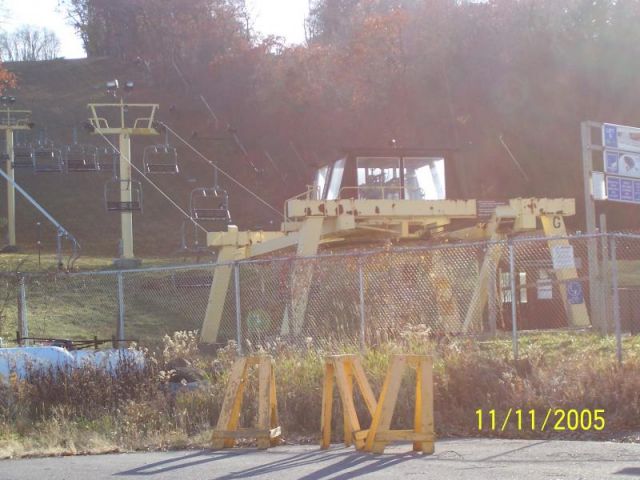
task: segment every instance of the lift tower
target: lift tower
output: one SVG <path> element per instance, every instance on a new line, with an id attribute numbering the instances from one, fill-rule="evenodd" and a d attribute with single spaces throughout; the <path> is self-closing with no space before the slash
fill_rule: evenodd
<path id="1" fill-rule="evenodd" d="M 16 101 L 15 97 L 3 96 L 0 99 L 2 106 L 0 109 L 0 130 L 4 130 L 6 136 L 5 165 L 5 171 L 10 180 L 7 181 L 7 210 L 8 232 L 8 245 L 4 248 L 3 252 L 13 252 L 17 250 L 15 216 L 15 185 L 14 181 L 15 177 L 14 160 L 14 131 L 19 130 L 30 130 L 34 127 L 31 118 L 31 111 L 27 110 L 22 110 L 11 108 Z"/>
<path id="2" fill-rule="evenodd" d="M 119 135 L 119 160 L 115 178 L 119 183 L 119 202 L 108 202 L 107 210 L 119 212 L 121 217 L 121 242 L 120 257 L 114 262 L 118 267 L 127 268 L 138 266 L 140 261 L 134 257 L 133 240 L 133 213 L 141 209 L 140 201 L 133 198 L 133 192 L 131 148 L 131 136 L 144 136 L 159 135 L 154 120 L 159 104 L 138 104 L 125 102 L 124 96 L 133 90 L 133 82 L 127 82 L 121 89 L 117 80 L 106 83 L 108 92 L 115 96 L 120 95 L 120 101 L 115 103 L 89 104 L 90 117 L 88 125 L 89 132 L 105 137 L 109 135 Z"/>

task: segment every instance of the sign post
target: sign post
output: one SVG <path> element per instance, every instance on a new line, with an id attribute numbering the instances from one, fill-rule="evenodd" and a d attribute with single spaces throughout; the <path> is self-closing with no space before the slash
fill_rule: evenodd
<path id="1" fill-rule="evenodd" d="M 593 171 L 592 136 L 592 128 L 599 128 L 601 125 L 593 122 L 586 121 L 581 123 L 583 179 L 585 206 L 586 230 L 586 234 L 593 234 L 597 233 L 596 226 L 596 215 L 595 202 L 592 193 L 592 183 L 591 176 Z M 602 293 L 600 271 L 598 260 L 597 240 L 595 238 L 587 239 L 588 259 L 589 289 L 589 302 L 592 322 L 594 327 L 598 328 L 602 333 L 606 332 L 606 322 L 605 313 L 602 307 Z"/>

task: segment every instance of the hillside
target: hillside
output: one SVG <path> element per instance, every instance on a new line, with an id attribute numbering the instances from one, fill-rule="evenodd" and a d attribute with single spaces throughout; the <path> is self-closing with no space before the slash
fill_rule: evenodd
<path id="1" fill-rule="evenodd" d="M 88 135 L 82 127 L 88 117 L 87 102 L 113 102 L 103 87 L 108 79 L 133 80 L 137 85 L 128 102 L 160 103 L 159 117 L 210 159 L 280 211 L 285 199 L 302 192 L 313 177 L 313 165 L 332 159 L 330 152 L 354 142 L 370 145 L 385 145 L 386 139 L 378 135 L 370 141 L 346 134 L 353 129 L 345 115 L 326 124 L 345 124 L 344 144 L 330 138 L 317 148 L 304 140 L 304 132 L 323 131 L 313 120 L 298 122 L 295 128 L 286 126 L 277 112 L 251 110 L 251 103 L 235 104 L 229 101 L 230 93 L 206 99 L 220 118 L 215 122 L 195 88 L 188 89 L 175 71 L 161 73 L 156 69 L 152 78 L 142 64 L 103 58 L 12 63 L 6 66 L 18 76 L 19 88 L 15 93 L 20 107 L 31 108 L 36 126 L 31 135 L 32 142 L 44 134 L 61 148 L 72 142 L 74 127 L 79 131 L 79 142 L 107 146 L 102 138 Z M 540 124 L 531 119 L 512 128 L 513 133 L 507 136 L 511 148 L 530 175 L 526 183 L 498 141 L 499 127 L 496 115 L 476 115 L 484 121 L 476 128 L 466 128 L 457 144 L 461 178 L 468 198 L 500 198 L 504 196 L 560 196 L 576 198 L 577 216 L 569 220 L 569 228 L 583 230 L 581 191 L 579 120 L 601 116 L 569 111 L 565 120 Z M 23 170 L 17 172 L 17 180 L 57 219 L 80 240 L 85 255 L 117 256 L 120 227 L 118 214 L 105 212 L 104 186 L 113 173 L 36 174 Z M 172 254 L 180 247 L 184 217 L 144 180 L 144 212 L 134 217 L 135 254 L 142 257 Z M 213 186 L 214 170 L 178 139 L 169 137 L 169 142 L 178 148 L 180 175 L 155 175 L 151 178 L 184 209 L 188 210 L 190 193 L 194 188 Z M 281 218 L 221 175 L 220 184 L 229 191 L 232 219 L 242 228 L 277 228 Z M 18 242 L 25 249 L 34 251 L 37 237 L 36 222 L 44 220 L 24 199 L 18 198 L 17 209 Z M 608 213 L 610 230 L 637 228 L 637 220 L 617 205 L 601 205 L 598 210 Z M 433 146 L 451 142 L 454 136 L 444 136 L 446 142 L 435 135 L 449 123 L 442 119 L 419 126 L 432 136 L 422 136 L 417 146 Z M 164 142 L 164 137 L 133 139 L 133 162 L 141 169 L 144 146 Z M 565 128 L 562 136 L 530 135 L 527 127 L 530 123 L 540 129 Z M 51 228 L 43 221 L 43 242 L 47 250 L 54 250 L 56 236 Z M 239 126 L 238 134 L 247 150 L 246 156 L 237 145 L 227 121 Z M 606 114 L 605 118 L 621 123 L 632 122 L 629 118 Z M 4 205 L 5 185 L 0 181 L 0 204 Z M 302 153 L 298 155 L 290 145 L 290 140 L 295 140 Z M 264 156 L 264 147 L 271 151 L 273 164 Z M 269 120 L 271 131 L 259 123 Z M 192 238 L 193 228 L 188 227 L 187 235 Z M 213 86 L 209 91 L 226 91 Z"/>
<path id="2" fill-rule="evenodd" d="M 274 171 L 265 170 L 258 174 L 249 169 L 247 160 L 236 146 L 230 134 L 221 126 L 216 130 L 209 114 L 196 93 L 186 94 L 180 84 L 163 81 L 163 86 L 154 86 L 153 79 L 148 78 L 143 66 L 101 58 L 14 63 L 5 65 L 19 77 L 19 87 L 15 94 L 21 107 L 32 109 L 36 127 L 31 135 L 32 141 L 46 133 L 46 137 L 61 147 L 72 142 L 74 126 L 78 129 L 79 143 L 92 143 L 101 147 L 108 145 L 101 137 L 87 135 L 82 126 L 88 117 L 87 102 L 112 102 L 103 86 L 108 79 L 133 80 L 137 85 L 128 102 L 160 103 L 160 119 L 170 125 L 200 151 L 253 190 L 267 198 L 280 209 L 285 196 L 304 190 L 304 183 L 288 185 L 289 191 L 282 191 L 282 183 L 273 178 Z M 85 254 L 116 255 L 119 236 L 119 215 L 106 212 L 104 204 L 104 185 L 111 177 L 111 172 L 56 174 L 37 174 L 19 169 L 16 180 L 33 195 L 46 209 L 79 239 Z M 136 254 L 140 256 L 162 255 L 175 252 L 180 244 L 183 216 L 142 179 L 144 195 L 144 213 L 135 215 L 134 224 Z M 169 138 L 170 143 L 178 148 L 180 175 L 156 175 L 151 178 L 187 211 L 190 193 L 193 188 L 213 186 L 214 170 L 177 139 Z M 278 220 L 276 215 L 242 192 L 221 175 L 220 182 L 229 192 L 233 220 L 243 227 L 254 228 Z M 20 197 L 17 202 L 17 232 L 19 245 L 27 249 L 35 248 L 36 222 L 43 221 L 43 242 L 48 249 L 55 245 L 55 235 L 35 210 Z M 164 143 L 164 137 L 148 138 L 134 138 L 132 155 L 135 163 L 141 170 L 144 145 Z M 0 190 L 4 204 L 6 186 L 2 183 Z"/>

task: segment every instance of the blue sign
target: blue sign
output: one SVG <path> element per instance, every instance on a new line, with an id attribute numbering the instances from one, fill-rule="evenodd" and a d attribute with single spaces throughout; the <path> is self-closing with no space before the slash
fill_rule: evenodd
<path id="1" fill-rule="evenodd" d="M 582 285 L 579 281 L 568 281 L 567 284 L 567 296 L 569 304 L 573 305 L 582 304 L 584 303 L 584 295 Z"/>
<path id="2" fill-rule="evenodd" d="M 607 198 L 608 200 L 617 201 L 621 201 L 620 190 L 620 178 L 616 177 L 607 176 L 606 180 Z"/>
<path id="3" fill-rule="evenodd" d="M 609 175 L 606 175 L 606 182 L 607 200 L 625 203 L 640 204 L 640 180 L 633 179 Z"/>
<path id="4" fill-rule="evenodd" d="M 633 202 L 633 181 L 630 179 L 620 179 L 620 195 L 621 201 L 628 202 Z"/>
<path id="5" fill-rule="evenodd" d="M 617 126 L 609 124 L 604 124 L 603 129 L 603 143 L 605 147 L 618 148 L 617 133 Z"/>
<path id="6" fill-rule="evenodd" d="M 619 174 L 619 157 L 621 153 L 617 152 L 605 151 L 605 172 L 612 174 Z"/>
<path id="7" fill-rule="evenodd" d="M 640 153 L 640 128 L 609 124 L 603 124 L 602 129 L 602 143 L 606 150 L 606 148 L 635 153 Z"/>
<path id="8" fill-rule="evenodd" d="M 605 173 L 634 178 L 640 178 L 640 154 L 627 152 L 604 150 L 604 167 Z"/>

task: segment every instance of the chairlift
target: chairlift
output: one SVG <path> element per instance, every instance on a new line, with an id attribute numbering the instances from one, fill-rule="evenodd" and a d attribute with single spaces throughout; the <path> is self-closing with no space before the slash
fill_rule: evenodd
<path id="1" fill-rule="evenodd" d="M 61 150 L 56 148 L 51 144 L 41 144 L 36 147 L 33 152 L 33 167 L 35 173 L 62 173 L 64 170 L 64 159 Z"/>
<path id="2" fill-rule="evenodd" d="M 228 206 L 228 195 L 226 191 L 216 187 L 212 188 L 199 188 L 192 191 L 190 198 L 190 210 L 191 216 L 194 220 L 211 222 L 214 227 L 214 231 L 225 231 L 231 222 L 231 219 Z"/>
<path id="3" fill-rule="evenodd" d="M 143 157 L 144 174 L 178 174 L 179 172 L 177 149 L 167 144 L 162 145 L 153 145 L 145 147 Z"/>
<path id="4" fill-rule="evenodd" d="M 28 145 L 14 145 L 14 159 L 12 165 L 14 169 L 34 169 L 34 150 L 31 145 L 27 144 Z"/>
<path id="5" fill-rule="evenodd" d="M 117 172 L 116 164 L 119 160 L 119 154 L 114 147 L 110 146 L 106 146 L 106 147 L 99 149 L 97 159 L 98 167 L 100 171 L 106 171 Z"/>
<path id="6" fill-rule="evenodd" d="M 65 150 L 65 164 L 67 172 L 96 172 L 100 170 L 100 167 L 98 157 L 98 150 L 96 146 L 90 145 L 73 144 L 68 146 Z"/>
<path id="7" fill-rule="evenodd" d="M 142 184 L 136 180 L 121 180 L 117 178 L 109 180 L 105 183 L 104 192 L 105 204 L 107 212 L 142 212 L 143 201 Z M 131 201 L 121 201 L 121 189 L 131 190 Z"/>
<path id="8" fill-rule="evenodd" d="M 195 255 L 198 262 L 201 256 L 210 256 L 212 252 L 206 245 L 206 238 L 201 238 L 202 233 L 198 222 L 194 222 L 192 218 L 188 220 L 184 220 L 181 226 L 181 239 L 180 246 L 177 253 L 184 255 L 191 254 Z"/>

